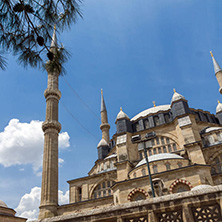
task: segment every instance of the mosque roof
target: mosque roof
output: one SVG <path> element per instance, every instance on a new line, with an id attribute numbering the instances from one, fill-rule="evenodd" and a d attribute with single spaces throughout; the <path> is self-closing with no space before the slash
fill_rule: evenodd
<path id="1" fill-rule="evenodd" d="M 148 157 L 148 161 L 150 162 L 161 161 L 159 160 L 174 159 L 184 159 L 184 158 L 176 154 L 170 153 L 163 153 L 159 154 L 156 154 Z M 139 162 L 136 166 L 137 167 L 141 166 L 142 165 L 146 164 L 146 162 L 145 158 Z"/>
<path id="2" fill-rule="evenodd" d="M 0 207 L 3 207 L 8 208 L 8 207 L 5 202 L 4 203 L 1 199 L 0 201 Z"/>
<path id="3" fill-rule="evenodd" d="M 202 130 L 201 129 L 201 134 L 207 133 L 218 130 L 222 130 L 222 127 L 208 127 L 206 128 Z"/>
<path id="4" fill-rule="evenodd" d="M 108 144 L 105 139 L 102 138 L 98 144 L 97 147 L 104 146 L 108 146 Z"/>
<path id="5" fill-rule="evenodd" d="M 216 108 L 216 113 L 218 113 L 222 111 L 222 105 L 218 100 L 218 104 Z"/>
<path id="6" fill-rule="evenodd" d="M 109 159 L 116 157 L 118 155 L 115 153 L 113 154 L 112 154 L 105 158 L 106 159 L 104 160 Z"/>
<path id="7" fill-rule="evenodd" d="M 201 184 L 201 185 L 196 186 L 191 189 L 191 191 L 200 190 L 207 190 L 205 189 L 213 188 L 213 186 L 205 184 Z"/>
<path id="8" fill-rule="evenodd" d="M 120 119 L 125 119 L 123 118 L 129 119 L 128 115 L 122 111 L 122 108 L 120 108 L 120 112 L 118 114 L 116 118 L 116 121 Z"/>
<path id="9" fill-rule="evenodd" d="M 145 110 L 141 112 L 132 118 L 131 121 L 134 121 L 140 118 L 140 117 L 144 117 L 150 114 L 152 114 L 156 113 L 160 111 L 166 111 L 170 109 L 170 105 L 159 105 L 161 106 L 156 106 Z"/>
<path id="10" fill-rule="evenodd" d="M 175 91 L 174 92 L 173 96 L 171 102 L 171 103 L 177 101 L 181 100 L 182 99 L 186 100 L 185 99 L 185 97 Z"/>

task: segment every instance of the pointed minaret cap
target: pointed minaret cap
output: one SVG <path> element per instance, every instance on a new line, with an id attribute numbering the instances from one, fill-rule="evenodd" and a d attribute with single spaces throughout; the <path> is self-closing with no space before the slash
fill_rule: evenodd
<path id="1" fill-rule="evenodd" d="M 185 100 L 185 97 L 178 93 L 177 93 L 175 89 L 174 88 L 174 93 L 172 99 L 171 100 L 171 104 L 176 101 L 178 101 L 182 99 Z"/>
<path id="2" fill-rule="evenodd" d="M 120 111 L 117 116 L 116 121 L 122 119 L 129 119 L 128 115 L 122 111 L 122 107 L 120 107 Z"/>
<path id="3" fill-rule="evenodd" d="M 104 99 L 103 94 L 103 89 L 101 89 L 101 113 L 103 111 L 107 111 L 106 108 Z"/>
<path id="4" fill-rule="evenodd" d="M 222 105 L 218 99 L 218 104 L 216 108 L 216 114 L 220 112 L 222 112 Z"/>
<path id="5" fill-rule="evenodd" d="M 54 25 L 54 29 L 51 43 L 50 49 L 55 48 L 59 47 L 58 46 L 57 43 L 56 30 L 56 25 Z"/>
<path id="6" fill-rule="evenodd" d="M 99 143 L 98 142 L 97 148 L 105 146 L 109 146 L 105 139 L 102 138 Z"/>
<path id="7" fill-rule="evenodd" d="M 221 67 L 219 65 L 215 59 L 211 50 L 210 53 L 212 58 L 214 69 L 215 74 L 216 74 L 221 71 L 222 71 Z"/>

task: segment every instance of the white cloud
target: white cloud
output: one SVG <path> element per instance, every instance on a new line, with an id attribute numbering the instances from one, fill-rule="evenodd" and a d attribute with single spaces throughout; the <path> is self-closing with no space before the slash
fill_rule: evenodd
<path id="1" fill-rule="evenodd" d="M 34 120 L 29 123 L 22 123 L 17 119 L 12 119 L 9 123 L 5 128 L 3 132 L 0 132 L 0 162 L 3 166 L 8 167 L 13 165 L 32 164 L 33 169 L 36 174 L 42 164 L 42 157 L 44 142 L 44 135 L 42 129 L 42 121 Z M 67 132 L 62 132 L 64 133 L 59 134 L 59 148 L 66 148 L 70 146 L 69 141 L 70 138 Z"/>
<path id="2" fill-rule="evenodd" d="M 40 201 L 41 192 L 41 188 L 39 187 L 35 187 L 31 189 L 31 192 L 26 194 L 22 197 L 18 206 L 15 210 L 16 211 L 18 216 L 30 219 L 28 221 L 37 219 L 38 217 Z M 67 204 L 69 199 L 69 191 L 68 191 L 63 194 L 63 192 L 59 190 L 58 195 L 59 193 L 59 203 L 60 205 L 65 204 Z"/>

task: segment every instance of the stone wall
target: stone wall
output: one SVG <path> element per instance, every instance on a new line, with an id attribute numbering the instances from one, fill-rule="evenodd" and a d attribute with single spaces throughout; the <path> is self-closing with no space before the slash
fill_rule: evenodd
<path id="1" fill-rule="evenodd" d="M 117 205 L 111 205 L 107 207 L 98 208 L 84 212 L 74 213 L 46 219 L 38 220 L 40 222 L 55 222 L 59 221 L 66 222 L 82 222 L 80 221 L 89 222 L 138 222 L 183 222 L 212 221 L 210 222 L 222 221 L 221 211 L 222 201 L 222 185 L 212 187 L 208 186 L 203 186 L 198 189 L 191 191 L 169 195 L 153 198 L 146 200 L 138 201 Z"/>

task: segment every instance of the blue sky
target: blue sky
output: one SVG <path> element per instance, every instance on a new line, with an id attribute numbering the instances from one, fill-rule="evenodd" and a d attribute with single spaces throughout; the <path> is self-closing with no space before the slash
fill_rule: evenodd
<path id="1" fill-rule="evenodd" d="M 65 146 L 60 150 L 60 157 L 63 161 L 60 166 L 59 181 L 60 190 L 64 192 L 68 190 L 67 180 L 87 175 L 97 157 L 97 145 L 101 137 L 100 120 L 86 108 L 65 81 L 67 81 L 93 111 L 100 117 L 100 89 L 103 88 L 105 100 L 108 111 L 108 116 L 111 127 L 111 135 L 115 133 L 115 119 L 120 107 L 131 117 L 143 110 L 153 106 L 152 101 L 156 101 L 157 105 L 170 104 L 174 88 L 188 100 L 190 107 L 203 109 L 214 113 L 217 105 L 217 99 L 222 99 L 218 91 L 219 87 L 214 74 L 212 62 L 209 51 L 212 50 L 218 63 L 222 66 L 222 4 L 221 0 L 161 0 L 157 1 L 131 0 L 85 0 L 81 7 L 85 18 L 74 25 L 68 31 L 60 34 L 58 38 L 70 52 L 72 56 L 66 65 L 67 75 L 60 78 L 60 88 L 62 95 L 59 111 L 59 120 L 62 125 L 62 132 L 67 132 L 69 136 L 64 139 Z M 1 79 L 0 83 L 1 97 L 0 131 L 2 136 L 11 119 L 19 119 L 11 124 L 14 128 L 19 123 L 29 124 L 32 120 L 45 121 L 45 101 L 43 93 L 46 88 L 47 74 L 39 70 L 31 69 L 25 69 L 17 64 L 16 58 L 7 53 L 8 67 L 5 72 L 0 71 Z M 43 148 L 36 146 L 35 151 L 32 146 L 27 145 L 26 150 L 21 150 L 20 162 L 12 161 L 19 154 L 13 152 L 0 162 L 0 198 L 7 203 L 9 207 L 16 208 L 22 196 L 29 193 L 33 187 L 40 187 L 41 183 L 40 169 L 34 170 L 31 153 L 39 152 Z M 11 137 L 4 137 L 4 142 L 0 141 L 0 145 L 5 149 L 9 146 L 14 149 L 19 149 L 19 144 L 24 145 L 18 134 L 7 134 Z M 82 124 L 96 137 L 91 136 L 75 122 L 64 107 L 63 103 Z M 11 139 L 14 135 L 16 139 L 12 143 Z M 33 142 L 24 137 L 24 141 Z M 17 130 L 22 130 L 18 126 Z M 30 162 L 25 160 L 30 158 Z"/>

